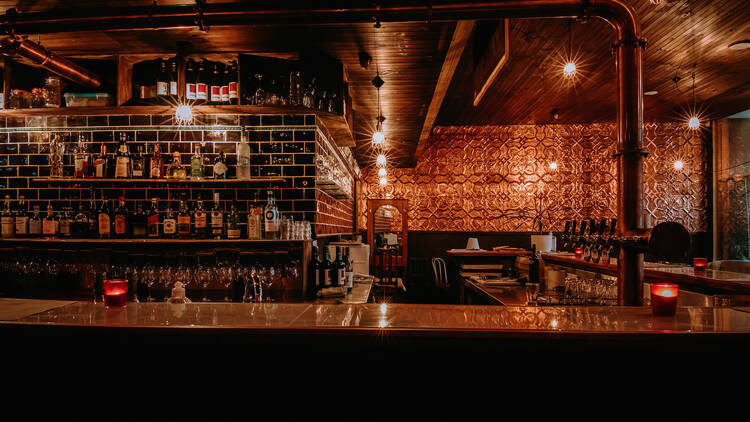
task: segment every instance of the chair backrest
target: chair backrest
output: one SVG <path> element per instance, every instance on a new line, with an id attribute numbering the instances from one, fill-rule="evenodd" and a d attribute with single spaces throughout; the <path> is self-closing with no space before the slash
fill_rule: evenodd
<path id="1" fill-rule="evenodd" d="M 448 285 L 446 264 L 442 258 L 436 257 L 432 259 L 432 263 L 435 280 L 436 285 L 440 286 L 444 286 Z"/>

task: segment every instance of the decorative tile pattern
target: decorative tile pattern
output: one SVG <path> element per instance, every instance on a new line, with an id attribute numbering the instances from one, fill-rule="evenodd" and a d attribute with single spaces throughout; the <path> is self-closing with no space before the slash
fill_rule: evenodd
<path id="1" fill-rule="evenodd" d="M 414 230 L 437 231 L 531 231 L 534 217 L 543 213 L 545 229 L 561 230 L 565 219 L 607 218 L 616 216 L 617 182 L 616 160 L 612 157 L 616 147 L 615 124 L 577 124 L 573 125 L 531 125 L 464 127 L 436 127 L 420 160 L 414 169 L 391 168 L 387 186 L 379 186 L 376 169 L 365 169 L 358 209 L 359 226 L 366 227 L 366 198 L 409 198 L 409 229 Z M 652 224 L 667 220 L 680 222 L 693 232 L 705 231 L 707 226 L 707 182 L 706 145 L 700 134 L 675 123 L 651 123 L 646 125 L 644 143 L 651 153 L 645 161 L 644 203 L 647 213 L 652 216 Z M 672 167 L 677 159 L 685 164 L 680 172 Z M 550 168 L 550 163 L 556 163 L 557 169 Z"/>

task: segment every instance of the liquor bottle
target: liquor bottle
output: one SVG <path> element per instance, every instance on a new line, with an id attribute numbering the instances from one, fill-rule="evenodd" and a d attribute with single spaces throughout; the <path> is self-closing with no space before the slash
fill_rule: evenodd
<path id="1" fill-rule="evenodd" d="M 224 152 L 220 151 L 219 155 L 217 157 L 213 166 L 213 174 L 215 179 L 227 179 L 227 174 L 228 167 L 226 164 L 226 160 Z"/>
<path id="2" fill-rule="evenodd" d="M 54 215 L 53 207 L 50 201 L 47 207 L 47 213 L 45 217 L 42 222 L 42 232 L 43 236 L 48 237 L 56 237 L 57 233 L 57 225 L 58 223 Z"/>
<path id="3" fill-rule="evenodd" d="M 347 290 L 347 293 L 351 293 L 353 286 L 353 275 L 354 277 L 353 268 L 353 262 L 350 256 L 350 247 L 344 248 L 345 252 L 343 259 L 345 264 L 345 286 Z"/>
<path id="4" fill-rule="evenodd" d="M 238 78 L 237 65 L 236 61 L 232 61 L 228 76 L 228 85 L 229 103 L 233 105 L 238 105 L 238 97 L 237 80 Z"/>
<path id="5" fill-rule="evenodd" d="M 74 149 L 74 177 L 79 178 L 83 178 L 88 177 L 89 173 L 89 158 L 86 146 L 83 142 L 83 137 L 78 134 L 78 141 Z"/>
<path id="6" fill-rule="evenodd" d="M 251 179 L 251 149 L 249 144 L 246 140 L 243 131 L 241 142 L 237 146 L 237 179 L 246 180 Z"/>
<path id="7" fill-rule="evenodd" d="M 594 235 L 596 232 L 596 222 L 594 219 L 590 219 L 588 227 L 588 231 L 585 236 L 583 251 L 583 257 L 586 262 L 590 261 L 592 256 L 592 250 L 594 246 Z"/>
<path id="8" fill-rule="evenodd" d="M 58 231 L 60 237 L 64 237 L 68 238 L 71 237 L 72 216 L 71 214 L 72 208 L 69 202 L 69 206 L 64 208 L 62 213 L 59 218 Z"/>
<path id="9" fill-rule="evenodd" d="M 40 237 L 42 234 L 42 220 L 40 217 L 40 210 L 39 205 L 34 205 L 33 209 L 33 213 L 29 220 L 29 237 Z"/>
<path id="10" fill-rule="evenodd" d="M 587 220 L 583 219 L 581 223 L 579 234 L 576 240 L 576 244 L 575 248 L 583 250 L 583 249 L 585 245 L 585 235 L 587 228 Z"/>
<path id="11" fill-rule="evenodd" d="M 161 59 L 157 59 L 156 62 L 158 66 L 156 95 L 160 102 L 166 102 L 166 100 L 169 95 L 169 75 L 167 71 L 167 62 Z"/>
<path id="12" fill-rule="evenodd" d="M 14 215 L 11 209 L 10 202 L 10 195 L 5 195 L 4 202 L 4 207 L 0 219 L 1 230 L 0 237 L 5 238 L 10 238 L 14 237 L 15 233 L 14 223 L 15 223 Z"/>
<path id="13" fill-rule="evenodd" d="M 332 285 L 335 287 L 343 287 L 345 284 L 345 272 L 346 264 L 345 264 L 341 254 L 341 247 L 336 246 L 336 259 L 333 263 L 332 268 Z"/>
<path id="14" fill-rule="evenodd" d="M 87 217 L 89 225 L 87 232 L 88 237 L 94 238 L 98 237 L 99 232 L 98 219 L 98 212 L 95 203 L 95 195 L 94 190 L 95 189 L 91 188 L 90 198 L 90 202 L 89 207 L 87 211 Z"/>
<path id="15" fill-rule="evenodd" d="M 79 204 L 77 211 L 72 221 L 71 226 L 71 233 L 72 237 L 77 238 L 83 238 L 88 237 L 89 229 L 89 219 L 81 204 Z"/>
<path id="16" fill-rule="evenodd" d="M 179 203 L 179 210 L 177 218 L 177 233 L 179 238 L 183 239 L 187 239 L 191 237 L 191 217 L 186 203 L 183 198 Z"/>
<path id="17" fill-rule="evenodd" d="M 604 237 L 606 226 L 607 220 L 604 218 L 600 221 L 598 233 L 594 242 L 592 249 L 591 261 L 595 263 L 599 263 L 601 259 L 602 254 L 604 247 Z"/>
<path id="18" fill-rule="evenodd" d="M 280 214 L 274 198 L 273 191 L 267 191 L 267 203 L 264 212 L 264 225 L 265 239 L 280 239 Z"/>
<path id="19" fill-rule="evenodd" d="M 229 104 L 229 75 L 230 71 L 229 66 L 223 64 L 219 64 L 220 70 L 220 78 L 221 82 L 220 95 L 220 100 L 222 104 Z"/>
<path id="20" fill-rule="evenodd" d="M 193 102 L 197 99 L 196 94 L 196 84 L 197 76 L 195 68 L 195 63 L 193 59 L 188 59 L 185 70 L 185 91 L 186 99 Z"/>
<path id="21" fill-rule="evenodd" d="M 247 235 L 249 240 L 258 240 L 263 239 L 263 216 L 264 214 L 262 205 L 258 200 L 258 194 L 256 191 L 254 201 L 248 213 Z"/>
<path id="22" fill-rule="evenodd" d="M 576 239 L 575 241 L 576 236 L 576 232 L 577 220 L 573 220 L 571 226 L 571 232 L 566 247 L 566 251 L 571 252 L 572 252 L 575 247 Z"/>
<path id="23" fill-rule="evenodd" d="M 132 158 L 132 178 L 141 178 L 145 177 L 145 158 L 142 151 L 142 146 L 138 145 L 137 148 L 137 153 Z"/>
<path id="24" fill-rule="evenodd" d="M 176 237 L 177 229 L 177 220 L 170 204 L 168 204 L 167 210 L 163 222 L 163 231 L 164 237 L 168 238 L 172 238 Z"/>
<path id="25" fill-rule="evenodd" d="M 178 179 L 178 180 L 186 178 L 186 171 L 181 162 L 181 156 L 178 151 L 174 151 L 172 161 L 170 165 L 167 170 L 167 178 L 170 179 Z"/>
<path id="26" fill-rule="evenodd" d="M 613 259 L 614 260 L 618 258 L 619 252 L 616 240 L 614 236 L 616 229 L 616 225 L 617 221 L 615 217 L 610 220 L 610 228 L 609 235 L 607 239 L 607 244 L 604 249 L 602 255 L 601 262 L 608 265 L 614 263 Z"/>
<path id="27" fill-rule="evenodd" d="M 332 283 L 331 272 L 332 264 L 330 260 L 329 250 L 328 247 L 324 247 L 324 258 L 321 263 L 321 272 L 320 270 L 321 279 L 319 285 L 323 288 L 331 287 Z"/>
<path id="28" fill-rule="evenodd" d="M 114 212 L 114 233 L 115 237 L 120 238 L 125 238 L 129 237 L 129 213 L 127 208 L 125 204 L 124 197 L 119 197 L 119 204 Z"/>
<path id="29" fill-rule="evenodd" d="M 570 227 L 571 223 L 568 219 L 568 221 L 565 221 L 564 231 L 561 237 L 562 241 L 559 250 L 564 250 L 568 249 L 566 248 L 570 231 Z"/>
<path id="30" fill-rule="evenodd" d="M 203 158 L 201 154 L 201 149 L 200 144 L 195 144 L 195 151 L 191 159 L 191 165 L 190 163 L 191 171 L 191 179 L 202 179 L 204 175 L 203 162 Z"/>
<path id="31" fill-rule="evenodd" d="M 118 148 L 116 153 L 114 177 L 117 178 L 128 178 L 132 177 L 131 159 L 127 144 L 127 133 L 120 133 Z"/>
<path id="32" fill-rule="evenodd" d="M 158 143 L 154 145 L 154 150 L 152 155 L 150 159 L 149 167 L 149 177 L 155 179 L 164 178 L 164 161 L 161 152 L 161 148 Z"/>
<path id="33" fill-rule="evenodd" d="M 200 239 L 204 239 L 208 237 L 208 228 L 207 213 L 203 207 L 203 203 L 202 199 L 197 201 L 197 206 L 193 212 L 193 221 L 195 229 L 194 232 L 194 238 Z"/>
<path id="34" fill-rule="evenodd" d="M 195 104 L 204 104 L 209 100 L 208 91 L 208 81 L 207 62 L 204 58 L 198 65 L 198 68 L 196 80 L 196 99 Z"/>
<path id="35" fill-rule="evenodd" d="M 226 224 L 228 229 L 226 230 L 228 239 L 239 239 L 241 236 L 240 217 L 237 211 L 236 205 L 232 203 L 229 215 L 227 216 L 227 220 Z"/>
<path id="36" fill-rule="evenodd" d="M 132 237 L 137 238 L 142 238 L 146 237 L 147 233 L 147 217 L 143 210 L 141 202 L 137 202 L 136 210 L 130 217 L 131 224 L 130 225 L 131 229 Z"/>
<path id="37" fill-rule="evenodd" d="M 216 105 L 221 104 L 221 88 L 222 84 L 221 79 L 221 75 L 219 69 L 219 63 L 213 63 L 210 79 L 210 95 L 209 104 L 212 104 Z"/>
<path id="38" fill-rule="evenodd" d="M 313 293 L 322 287 L 320 284 L 320 280 L 321 264 L 318 252 L 317 246 L 312 246 L 312 264 L 310 267 L 310 275 L 311 285 L 310 292 Z"/>
<path id="39" fill-rule="evenodd" d="M 222 211 L 220 207 L 220 195 L 218 192 L 214 192 L 213 204 L 213 208 L 210 215 L 211 236 L 215 239 L 220 239 L 224 237 L 223 233 L 224 227 L 224 216 Z"/>
<path id="40" fill-rule="evenodd" d="M 168 62 L 169 80 L 169 96 L 174 99 L 178 98 L 178 89 L 177 68 L 177 64 L 175 58 L 170 58 Z"/>
<path id="41" fill-rule="evenodd" d="M 98 156 L 94 159 L 93 164 L 93 177 L 98 178 L 106 178 L 109 172 L 108 167 L 108 160 L 106 146 L 103 142 L 100 147 L 100 152 Z"/>
<path id="42" fill-rule="evenodd" d="M 18 207 L 14 217 L 15 235 L 17 237 L 25 237 L 29 235 L 29 216 L 27 212 L 26 205 L 25 196 L 20 196 Z"/>

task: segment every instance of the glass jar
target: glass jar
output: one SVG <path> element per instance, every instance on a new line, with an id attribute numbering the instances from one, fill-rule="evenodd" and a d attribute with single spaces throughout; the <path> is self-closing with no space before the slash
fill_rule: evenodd
<path id="1" fill-rule="evenodd" d="M 28 91 L 20 90 L 12 90 L 10 94 L 8 104 L 8 108 L 12 109 L 16 109 L 29 108 L 30 104 L 30 95 Z"/>
<path id="2" fill-rule="evenodd" d="M 45 84 L 44 88 L 46 91 L 45 102 L 44 107 L 61 107 L 61 81 L 59 77 L 55 76 L 50 76 L 45 79 Z"/>
<path id="3" fill-rule="evenodd" d="M 40 108 L 45 107 L 46 99 L 46 90 L 43 88 L 33 88 L 31 92 L 31 108 Z"/>

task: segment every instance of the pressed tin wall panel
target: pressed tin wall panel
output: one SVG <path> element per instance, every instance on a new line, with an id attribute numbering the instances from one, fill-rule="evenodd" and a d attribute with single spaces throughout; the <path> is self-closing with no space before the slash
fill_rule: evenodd
<path id="1" fill-rule="evenodd" d="M 613 154 L 616 148 L 615 124 L 575 124 L 571 125 L 539 125 L 436 127 L 420 160 L 414 169 L 389 168 L 388 185 L 379 186 L 376 170 L 369 168 L 364 171 L 359 208 L 360 226 L 366 227 L 366 198 L 405 198 L 409 200 L 409 229 L 428 231 L 531 231 L 533 218 L 542 212 L 544 216 L 544 229 L 561 230 L 566 219 L 616 217 L 617 169 Z M 706 145 L 700 134 L 676 123 L 651 123 L 645 125 L 644 142 L 650 153 L 645 161 L 644 205 L 654 224 L 663 221 L 678 221 L 694 232 L 705 231 L 707 227 L 707 176 Z M 674 170 L 674 163 L 678 159 L 685 164 L 681 171 Z M 556 170 L 549 166 L 556 162 Z"/>

